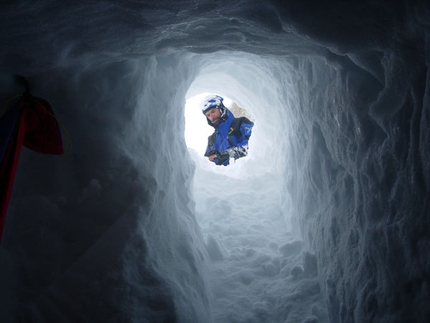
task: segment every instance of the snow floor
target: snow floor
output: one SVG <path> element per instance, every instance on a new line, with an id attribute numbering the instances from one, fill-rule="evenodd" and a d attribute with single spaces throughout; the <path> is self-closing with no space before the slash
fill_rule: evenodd
<path id="1" fill-rule="evenodd" d="M 229 177 L 225 169 L 206 166 L 207 160 L 195 160 L 197 166 L 194 181 L 194 196 L 196 204 L 197 219 L 201 227 L 210 259 L 209 274 L 210 284 L 213 300 L 213 315 L 215 323 L 264 322 L 328 322 L 328 316 L 321 296 L 317 279 L 317 271 L 315 259 L 311 254 L 302 254 L 302 243 L 289 228 L 288 217 L 288 210 L 282 209 L 282 201 L 277 178 L 269 175 L 261 178 L 246 175 L 241 178 Z M 228 171 L 233 171 L 237 165 L 233 164 Z"/>

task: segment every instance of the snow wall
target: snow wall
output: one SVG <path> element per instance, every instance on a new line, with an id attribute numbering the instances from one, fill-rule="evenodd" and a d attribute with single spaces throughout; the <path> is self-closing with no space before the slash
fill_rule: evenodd
<path id="1" fill-rule="evenodd" d="M 211 305 L 205 274 L 208 265 L 205 245 L 195 218 L 192 192 L 194 167 L 183 138 L 185 97 L 209 85 L 248 106 L 261 127 L 255 141 L 253 158 L 266 160 L 256 174 L 263 182 L 267 173 L 280 178 L 286 221 L 318 264 L 318 280 L 331 322 L 425 322 L 429 315 L 429 201 L 429 106 L 428 85 L 429 7 L 423 0 L 395 6 L 377 2 L 287 4 L 280 1 L 241 1 L 236 3 L 201 1 L 118 2 L 96 1 L 60 6 L 51 0 L 31 4 L 25 2 L 1 4 L 1 94 L 3 100 L 20 91 L 11 80 L 15 73 L 29 78 L 34 95 L 48 99 L 62 119 L 73 143 L 73 153 L 62 157 L 46 156 L 23 150 L 0 251 L 0 318 L 5 322 L 212 322 Z"/>

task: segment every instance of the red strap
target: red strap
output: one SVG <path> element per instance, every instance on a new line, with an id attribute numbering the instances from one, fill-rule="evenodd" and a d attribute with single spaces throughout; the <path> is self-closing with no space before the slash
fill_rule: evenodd
<path id="1" fill-rule="evenodd" d="M 0 242 L 2 235 L 7 211 L 12 191 L 22 145 L 23 145 L 37 152 L 49 154 L 56 154 L 60 155 L 64 153 L 61 135 L 57 122 L 53 114 L 52 109 L 47 101 L 37 98 L 33 98 L 29 101 L 24 100 L 17 109 L 23 109 L 19 119 L 17 131 L 10 141 L 0 166 Z"/>
<path id="2" fill-rule="evenodd" d="M 20 117 L 16 135 L 11 139 L 0 167 L 0 241 L 2 236 L 8 206 L 12 192 L 15 177 L 20 154 L 24 139 L 26 128 L 26 111 L 24 110 Z"/>

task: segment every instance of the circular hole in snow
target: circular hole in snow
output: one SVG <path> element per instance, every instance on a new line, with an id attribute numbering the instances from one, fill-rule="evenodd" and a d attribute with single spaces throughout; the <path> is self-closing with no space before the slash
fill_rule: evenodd
<path id="1" fill-rule="evenodd" d="M 209 125 L 206 118 L 202 112 L 201 107 L 201 103 L 204 97 L 211 93 L 206 92 L 194 96 L 186 100 L 185 111 L 185 140 L 188 148 L 192 149 L 196 151 L 198 155 L 203 156 L 205 152 L 209 136 L 214 132 L 214 128 Z M 224 97 L 224 105 L 229 106 L 227 105 L 232 101 L 227 98 Z"/>
<path id="2" fill-rule="evenodd" d="M 207 92 L 203 92 L 187 99 L 185 107 L 185 131 L 184 135 L 187 146 L 194 161 L 201 166 L 205 166 L 205 165 L 214 171 L 229 172 L 225 169 L 233 168 L 237 168 L 244 164 L 246 159 L 250 157 L 249 156 L 241 158 L 235 161 L 231 158 L 230 165 L 226 167 L 222 166 L 218 166 L 209 161 L 204 155 L 207 145 L 209 136 L 214 132 L 214 128 L 208 124 L 207 120 L 201 109 L 202 100 L 211 93 Z M 252 121 L 254 121 L 248 112 L 230 99 L 222 94 L 216 93 L 224 98 L 223 104 L 233 113 L 235 117 L 246 116 Z"/>

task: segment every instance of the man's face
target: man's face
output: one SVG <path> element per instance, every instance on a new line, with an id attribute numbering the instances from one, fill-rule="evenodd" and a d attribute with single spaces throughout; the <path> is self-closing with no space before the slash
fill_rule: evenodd
<path id="1" fill-rule="evenodd" d="M 206 117 L 210 120 L 213 124 L 218 125 L 220 120 L 221 114 L 220 109 L 215 107 L 214 107 L 205 112 Z"/>

